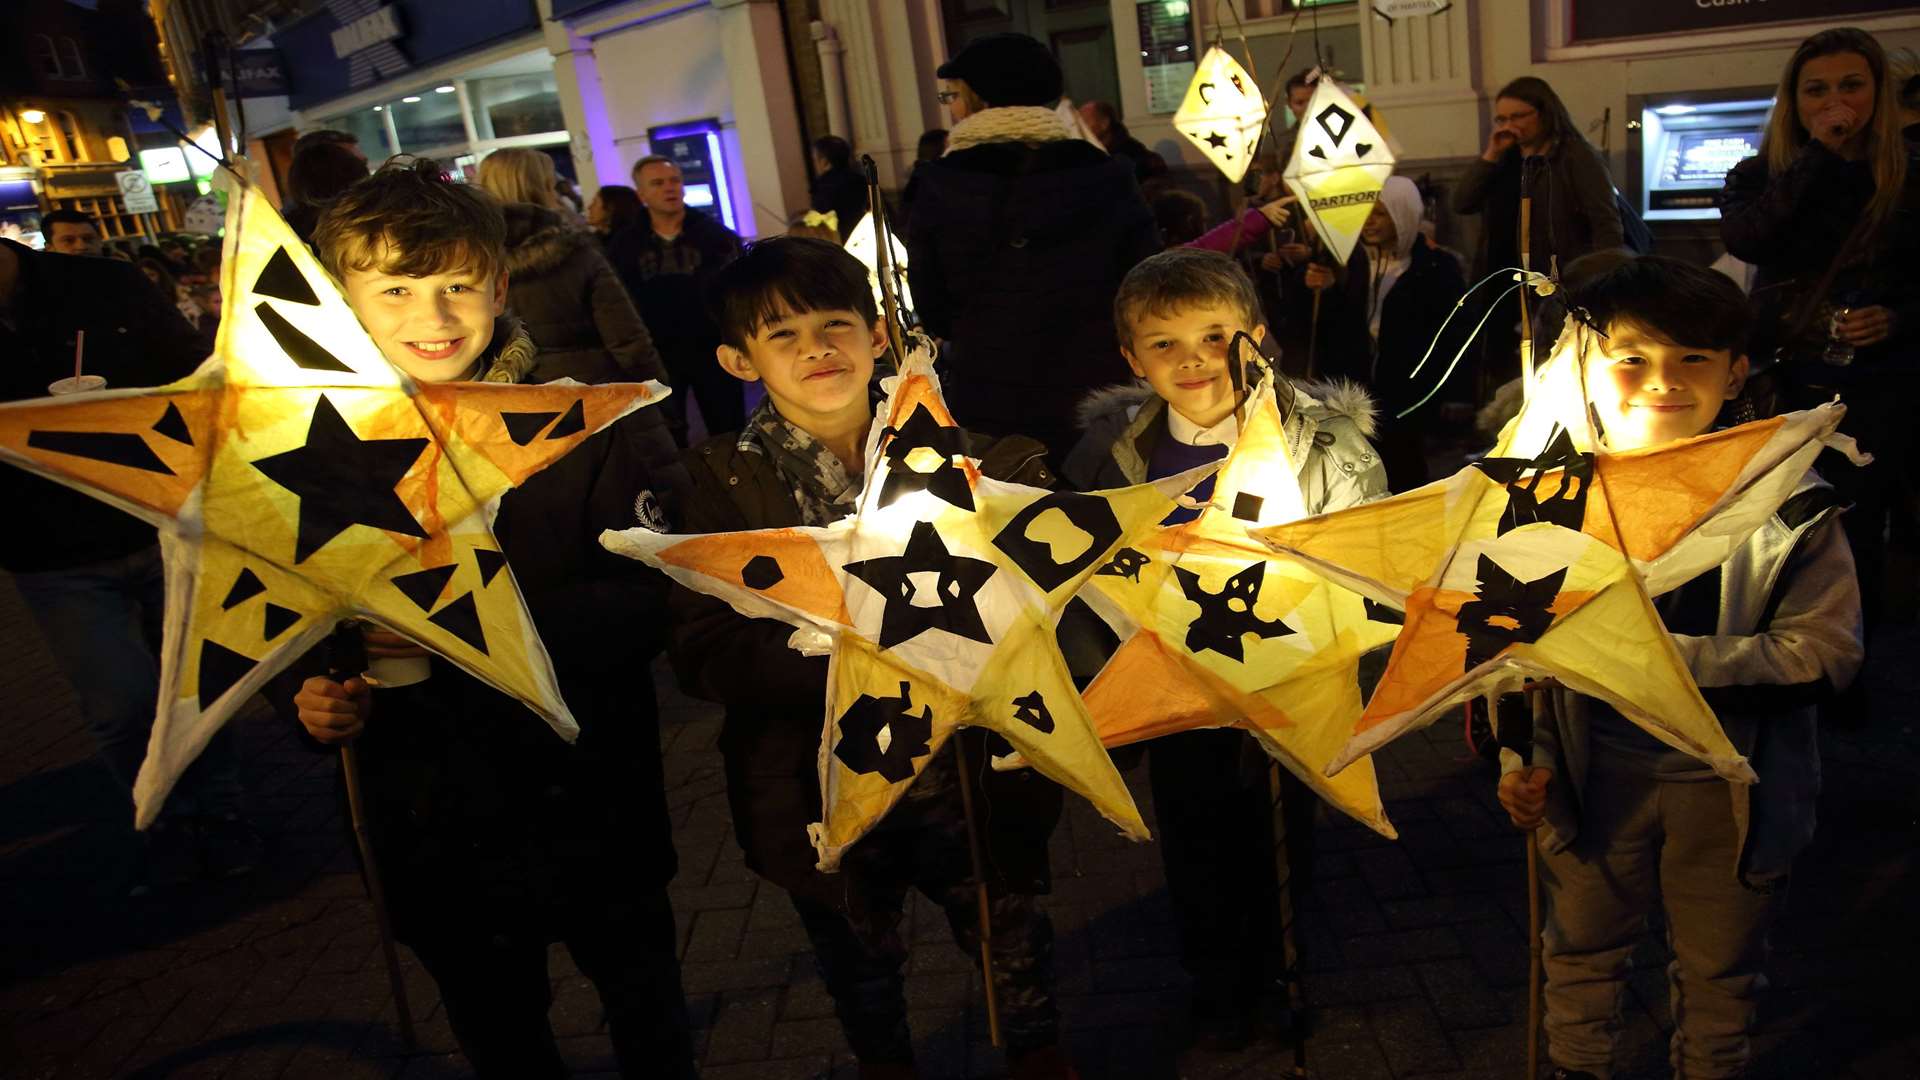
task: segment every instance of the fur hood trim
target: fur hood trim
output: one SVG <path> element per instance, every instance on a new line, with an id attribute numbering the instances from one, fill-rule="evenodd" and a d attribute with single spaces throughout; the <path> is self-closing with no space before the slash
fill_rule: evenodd
<path id="1" fill-rule="evenodd" d="M 1353 423 L 1362 437 L 1371 439 L 1377 430 L 1377 407 L 1369 392 L 1356 382 L 1345 378 L 1294 384 L 1296 396 L 1303 396 L 1332 416 L 1344 418 Z M 1144 381 L 1136 380 L 1094 389 L 1076 406 L 1076 423 L 1082 429 L 1089 428 L 1104 418 L 1117 414 L 1130 416 L 1138 407 L 1156 398 L 1153 389 Z"/>
<path id="2" fill-rule="evenodd" d="M 524 204 L 507 206 L 507 233 L 506 268 L 510 275 L 549 273 L 582 251 L 597 249 L 598 240 L 591 231 L 578 227 L 557 212 Z"/>
<path id="3" fill-rule="evenodd" d="M 1114 414 L 1126 414 L 1155 397 L 1154 390 L 1143 381 L 1135 380 L 1094 389 L 1076 405 L 1076 425 L 1084 430 L 1104 418 Z"/>

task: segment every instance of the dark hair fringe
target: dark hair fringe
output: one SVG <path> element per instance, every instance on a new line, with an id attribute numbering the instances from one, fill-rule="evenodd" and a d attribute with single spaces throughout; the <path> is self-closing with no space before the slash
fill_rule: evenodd
<path id="1" fill-rule="evenodd" d="M 754 242 L 715 276 L 709 288 L 708 306 L 725 344 L 744 351 L 751 336 L 776 319 L 818 311 L 853 311 L 860 315 L 866 327 L 880 319 L 866 267 L 837 244 L 816 238 L 776 236 Z"/>
<path id="2" fill-rule="evenodd" d="M 1219 302 L 1239 308 L 1249 327 L 1265 322 L 1254 285 L 1236 261 L 1221 253 L 1197 248 L 1175 247 L 1143 260 L 1126 274 L 1114 300 L 1114 315 L 1117 340 L 1122 347 L 1131 348 L 1132 324 L 1141 314 L 1167 314 L 1179 307 Z"/>
<path id="3" fill-rule="evenodd" d="M 93 216 L 82 211 L 68 208 L 60 208 L 42 215 L 41 220 L 42 232 L 50 234 L 52 225 L 58 224 L 85 225 L 91 226 L 104 235 L 97 220 Z"/>
<path id="4" fill-rule="evenodd" d="M 315 227 L 313 241 L 323 264 L 338 278 L 346 271 L 375 270 L 405 277 L 422 277 L 475 267 L 487 279 L 505 267 L 505 219 L 497 199 L 478 187 L 452 181 L 437 161 L 419 158 L 389 163 L 330 201 Z"/>
<path id="5" fill-rule="evenodd" d="M 1746 297 L 1731 279 L 1720 273 L 1665 256 L 1643 254 L 1600 273 L 1570 290 L 1569 303 L 1587 314 L 1594 326 L 1609 334 L 1621 321 L 1630 322 L 1655 332 L 1669 343 L 1682 347 L 1729 351 L 1736 357 L 1745 352 L 1751 317 Z"/>
<path id="6" fill-rule="evenodd" d="M 812 149 L 827 161 L 830 169 L 850 168 L 854 149 L 847 140 L 838 136 L 827 135 L 815 139 L 811 145 Z"/>

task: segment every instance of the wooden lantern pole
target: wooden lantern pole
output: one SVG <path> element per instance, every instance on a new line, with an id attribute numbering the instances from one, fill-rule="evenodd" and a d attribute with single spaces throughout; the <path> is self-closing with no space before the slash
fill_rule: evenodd
<path id="1" fill-rule="evenodd" d="M 961 732 L 956 732 L 951 742 L 954 747 L 973 876 L 975 882 L 978 913 L 981 964 L 991 1045 L 997 1048 L 1004 1045 L 1000 1028 L 992 962 L 990 906 L 985 874 L 982 848 L 974 810 L 971 788 L 971 774 Z"/>

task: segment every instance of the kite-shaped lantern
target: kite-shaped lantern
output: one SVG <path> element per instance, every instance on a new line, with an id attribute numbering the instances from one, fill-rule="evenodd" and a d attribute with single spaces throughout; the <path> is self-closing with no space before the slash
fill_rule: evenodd
<path id="1" fill-rule="evenodd" d="M 1317 81 L 1294 144 L 1293 154 L 1282 176 L 1313 225 L 1343 265 L 1347 261 L 1386 180 L 1393 172 L 1395 159 L 1385 139 L 1364 110 L 1333 78 L 1324 76 Z"/>
<path id="2" fill-rule="evenodd" d="M 1184 99 L 1173 118 L 1173 127 L 1194 144 L 1233 183 L 1243 179 L 1252 162 L 1268 112 L 1267 104 L 1252 76 L 1222 48 L 1216 44 L 1202 58 Z"/>
<path id="3" fill-rule="evenodd" d="M 1194 519 L 1157 528 L 1098 570 L 1081 597 L 1123 636 L 1123 642 L 1084 694 L 1103 742 L 1111 747 L 1196 728 L 1238 726 L 1330 803 L 1384 835 L 1393 836 L 1368 758 L 1330 779 L 1325 770 L 1348 739 L 1361 711 L 1357 664 L 1362 653 L 1393 640 L 1398 625 L 1369 619 L 1362 598 L 1248 536 L 1248 528 L 1304 517 L 1295 456 L 1269 378 L 1250 399 L 1235 447 L 1216 476 L 1210 501 Z M 1290 412 L 1313 403 L 1283 383 Z"/>
<path id="4" fill-rule="evenodd" d="M 417 384 L 386 361 L 316 259 L 255 188 L 231 190 L 222 276 L 226 305 L 212 358 L 178 383 L 0 405 L 0 458 L 107 501 L 158 526 L 165 567 L 167 608 L 156 722 L 134 792 L 137 825 L 149 824 L 179 776 L 250 694 L 348 618 L 372 619 L 418 642 L 526 704 L 567 738 L 577 732 L 526 606 L 490 527 L 501 495 L 625 414 L 668 393 L 659 383 L 607 385 Z"/>
<path id="5" fill-rule="evenodd" d="M 1598 449 L 1579 381 L 1583 351 L 1594 346 L 1595 333 L 1572 318 L 1551 359 L 1535 376 L 1535 390 L 1489 456 L 1449 478 L 1390 499 L 1255 533 L 1277 549 L 1298 555 L 1366 596 L 1405 610 L 1405 627 L 1350 743 L 1329 769 L 1333 772 L 1409 730 L 1430 723 L 1455 702 L 1512 688 L 1528 677 L 1553 677 L 1571 690 L 1605 701 L 1658 740 L 1699 759 L 1730 780 L 1753 782 L 1754 775 L 1709 710 L 1650 599 L 1721 563 L 1792 494 L 1816 455 L 1829 446 L 1852 454 L 1852 441 L 1834 433 L 1845 410 L 1832 404 L 1642 450 L 1615 453 Z"/>
<path id="6" fill-rule="evenodd" d="M 867 441 L 865 481 L 856 513 L 825 528 L 792 528 L 672 537 L 637 529 L 602 534 L 608 549 L 649 562 L 692 589 L 718 597 L 746 616 L 775 618 L 833 638 L 820 769 L 824 820 L 808 829 L 823 871 L 836 868 L 847 848 L 877 824 L 960 725 L 995 731 L 1041 773 L 1082 796 L 1135 840 L 1147 833 L 1125 785 L 1099 742 L 1054 638 L 1060 610 L 1094 572 L 1158 522 L 1211 467 L 1138 487 L 1091 493 L 1052 491 L 985 478 L 941 398 L 929 357 L 917 350 L 889 384 L 889 397 Z"/>

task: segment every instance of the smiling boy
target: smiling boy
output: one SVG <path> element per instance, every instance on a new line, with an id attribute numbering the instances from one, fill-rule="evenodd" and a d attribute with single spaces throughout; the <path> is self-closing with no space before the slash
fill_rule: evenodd
<path id="1" fill-rule="evenodd" d="M 1180 931 L 1183 962 L 1194 979 L 1193 1012 L 1196 1039 L 1207 1049 L 1233 1050 L 1248 1043 L 1259 998 L 1271 987 L 1269 957 L 1273 903 L 1277 888 L 1266 756 L 1242 729 L 1210 729 L 1164 736 L 1146 745 L 1162 856 Z M 1230 345 L 1239 333 L 1260 342 L 1266 334 L 1253 284 L 1235 262 L 1209 250 L 1175 249 L 1148 258 L 1126 275 L 1115 301 L 1116 330 L 1128 365 L 1144 383 L 1111 388 L 1090 396 L 1080 408 L 1086 434 L 1066 461 L 1066 477 L 1079 490 L 1119 487 L 1172 475 L 1226 456 L 1239 435 L 1235 410 L 1241 401 L 1228 374 Z M 1286 443 L 1298 450 L 1297 477 L 1308 513 L 1323 513 L 1368 501 L 1387 493 L 1384 470 L 1368 441 L 1374 417 L 1370 400 L 1352 384 L 1283 387 Z M 1297 887 L 1310 867 L 1314 796 L 1291 773 L 1281 770 Z M 1203 502 L 1213 494 L 1211 476 L 1190 494 Z M 1181 509 L 1168 516 L 1168 524 L 1193 519 L 1198 511 Z"/>
<path id="2" fill-rule="evenodd" d="M 1763 978 L 1765 942 L 1793 858 L 1812 836 L 1820 769 L 1813 706 L 1850 681 L 1861 663 L 1860 598 L 1833 490 L 1810 471 L 1792 498 L 1724 564 L 1656 601 L 1667 628 L 1730 739 L 1759 775 L 1758 785 L 1729 783 L 1692 757 L 1654 739 L 1600 701 L 1556 689 L 1552 715 L 1534 726 L 1532 767 L 1505 775 L 1498 796 L 1517 828 L 1542 832 L 1542 879 L 1550 901 L 1545 933 L 1546 1029 L 1555 1078 L 1585 1080 L 1610 1076 L 1631 952 L 1645 935 L 1648 911 L 1662 906 L 1674 959 L 1668 970 L 1675 1029 L 1669 1052 L 1675 1075 L 1707 1078 L 1744 1076 Z M 1745 386 L 1748 307 L 1738 286 L 1716 273 L 1663 257 L 1638 257 L 1573 290 L 1572 301 L 1606 337 L 1584 357 L 1584 389 L 1606 450 L 1632 451 L 1706 433 Z"/>

